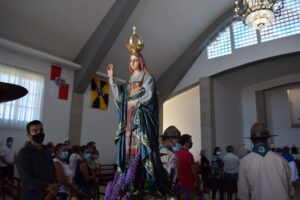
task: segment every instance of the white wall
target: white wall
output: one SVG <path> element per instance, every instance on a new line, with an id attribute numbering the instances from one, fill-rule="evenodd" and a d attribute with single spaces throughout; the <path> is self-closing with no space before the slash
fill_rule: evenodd
<path id="1" fill-rule="evenodd" d="M 287 87 L 277 88 L 267 91 L 265 97 L 266 97 L 267 119 L 267 124 L 270 131 L 280 136 L 274 138 L 274 142 L 276 146 L 281 147 L 287 144 L 290 146 L 295 144 L 296 146 L 300 147 L 300 137 L 299 132 L 300 128 L 290 128 L 290 119 L 289 110 L 286 93 Z M 300 74 L 294 74 L 292 75 L 286 76 L 254 84 L 248 87 L 243 89 L 242 94 L 242 102 L 243 112 L 242 116 L 243 120 L 243 133 L 244 137 L 249 137 L 250 133 L 250 129 L 253 123 L 257 120 L 256 115 L 255 95 L 255 91 L 259 90 L 263 90 L 291 83 L 300 81 Z M 246 143 L 248 149 L 251 147 L 249 139 L 244 139 L 244 143 Z"/>
<path id="2" fill-rule="evenodd" d="M 232 54 L 219 57 L 212 59 L 207 59 L 207 52 L 203 51 L 199 57 L 193 65 L 182 79 L 175 89 L 174 92 L 193 84 L 199 81 L 201 77 L 211 76 L 212 75 L 223 71 L 229 69 L 248 63 L 258 60 L 279 55 L 300 51 L 300 34 L 292 36 L 267 42 L 261 43 L 255 45 L 233 50 Z"/>
<path id="3" fill-rule="evenodd" d="M 241 115 L 242 111 L 241 102 L 241 95 L 240 90 L 234 87 L 234 85 L 227 83 L 228 79 L 216 78 L 213 83 L 214 85 L 214 94 L 215 116 L 215 122 L 216 142 L 216 146 L 220 146 L 224 155 L 226 151 L 226 146 L 231 145 L 237 148 L 242 146 L 242 138 L 241 134 L 242 128 L 242 120 Z"/>
<path id="4" fill-rule="evenodd" d="M 44 101 L 43 112 L 41 121 L 43 122 L 46 135 L 45 142 L 49 141 L 53 141 L 55 143 L 62 142 L 68 138 L 69 132 L 69 127 L 71 103 L 71 92 L 73 89 L 73 84 L 74 74 L 73 70 L 67 69 L 67 73 L 66 77 L 70 82 L 69 94 L 69 98 L 67 101 L 54 98 L 48 95 L 49 87 L 49 80 L 51 68 L 51 64 L 58 64 L 50 61 L 43 57 L 38 57 L 27 54 L 29 52 L 20 52 L 16 50 L 12 49 L 8 49 L 0 45 L 0 61 L 1 63 L 20 68 L 39 73 L 45 76 L 46 81 L 45 86 Z M 8 136 L 12 136 L 14 139 L 14 144 L 13 148 L 17 151 L 22 147 L 27 139 L 25 126 L 23 130 L 5 129 L 0 128 L 0 145 L 5 144 L 5 140 Z"/>
<path id="5" fill-rule="evenodd" d="M 181 132 L 181 134 L 188 134 L 192 135 L 193 145 L 191 152 L 193 155 L 195 160 L 199 159 L 199 155 L 201 148 L 201 130 L 200 107 L 200 89 L 198 85 L 166 101 L 163 105 L 163 130 L 172 125 L 176 126 Z"/>
<path id="6" fill-rule="evenodd" d="M 266 106 L 267 116 L 268 122 L 267 123 L 269 128 L 273 133 L 279 135 L 276 137 L 274 137 L 275 147 L 282 147 L 286 145 L 290 147 L 294 146 L 300 147 L 300 128 L 291 128 L 291 114 L 290 112 L 287 91 L 291 86 L 286 86 L 284 87 L 276 88 L 269 90 L 268 89 L 265 93 Z M 296 102 L 299 104 L 300 102 Z"/>
<path id="7" fill-rule="evenodd" d="M 100 155 L 100 162 L 104 164 L 115 163 L 116 159 L 116 147 L 114 143 L 115 133 L 117 129 L 118 121 L 117 114 L 117 110 L 112 98 L 112 94 L 109 94 L 109 105 L 107 110 L 103 110 L 91 108 L 90 103 L 90 88 L 87 88 L 84 94 L 82 122 L 81 135 L 81 145 L 85 144 L 90 141 L 95 141 L 98 150 Z"/>
<path id="8" fill-rule="evenodd" d="M 240 69 L 221 74 L 213 77 L 214 90 L 215 116 L 216 138 L 216 144 L 225 146 L 231 143 L 234 146 L 239 147 L 246 143 L 247 149 L 251 147 L 249 139 L 244 139 L 244 137 L 248 137 L 250 129 L 253 123 L 257 121 L 255 91 L 259 90 L 263 90 L 299 81 L 300 77 L 299 59 L 300 55 L 291 55 L 252 64 Z M 275 122 L 279 126 L 287 126 L 281 123 Z M 274 122 L 269 121 L 270 124 Z"/>
<path id="9" fill-rule="evenodd" d="M 45 90 L 43 112 L 41 121 L 43 122 L 46 135 L 45 142 L 51 141 L 55 143 L 63 142 L 65 140 L 69 138 L 69 129 L 71 106 L 71 100 L 73 88 L 74 70 L 77 66 L 77 64 L 66 61 L 51 55 L 28 48 L 18 44 L 14 44 L 5 40 L 0 40 L 0 62 L 9 65 L 20 68 L 39 73 L 45 76 L 46 81 Z M 117 117 L 115 105 L 111 97 L 110 98 L 109 107 L 107 111 L 103 111 L 90 108 L 89 99 L 89 87 L 84 94 L 83 117 L 81 135 L 81 144 L 85 144 L 89 141 L 95 141 L 100 152 L 100 161 L 103 163 L 115 163 L 116 151 L 114 143 L 114 134 L 117 127 Z M 69 98 L 67 101 L 54 98 L 48 95 L 49 85 L 49 80 L 51 69 L 51 64 L 58 64 L 64 68 L 65 72 L 67 72 L 65 78 L 70 81 Z M 23 130 L 3 129 L 0 128 L 0 147 L 4 144 L 7 137 L 11 136 L 15 139 L 13 148 L 17 151 L 24 146 L 25 141 L 27 140 L 25 126 Z M 59 62 L 54 62 L 56 60 Z"/>
<path id="10" fill-rule="evenodd" d="M 223 150 L 226 145 L 231 143 L 235 146 L 239 147 L 243 144 L 247 144 L 245 147 L 250 148 L 250 140 L 244 140 L 242 136 L 249 136 L 249 131 L 252 123 L 256 121 L 256 109 L 254 91 L 255 90 L 249 91 L 249 88 L 243 90 L 239 82 L 244 80 L 237 75 L 233 81 L 230 77 L 223 79 L 214 79 L 215 122 L 216 130 L 216 144 L 221 146 Z M 300 34 L 296 35 L 267 42 L 261 43 L 255 45 L 233 50 L 232 54 L 212 59 L 207 59 L 207 52 L 203 51 L 193 65 L 182 79 L 173 92 L 174 93 L 199 81 L 200 78 L 214 75 L 221 72 L 252 62 L 274 56 L 300 51 Z M 262 67 L 262 71 L 258 71 L 254 73 L 247 69 L 243 72 L 241 72 L 246 80 L 243 84 L 244 87 L 249 87 L 250 82 L 249 77 L 257 80 L 256 84 L 260 84 L 266 74 L 271 80 L 273 71 Z M 277 67 L 273 76 L 278 76 L 281 72 L 283 77 L 289 73 L 285 71 L 284 64 L 282 64 L 281 68 Z"/>

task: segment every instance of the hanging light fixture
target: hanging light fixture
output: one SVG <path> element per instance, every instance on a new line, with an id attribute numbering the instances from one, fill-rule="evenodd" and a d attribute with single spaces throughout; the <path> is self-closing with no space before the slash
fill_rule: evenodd
<path id="1" fill-rule="evenodd" d="M 235 8 L 235 18 L 251 28 L 259 30 L 264 28 L 273 22 L 275 18 L 281 15 L 281 11 L 284 7 L 284 0 L 236 0 L 235 3 L 236 7 Z"/>

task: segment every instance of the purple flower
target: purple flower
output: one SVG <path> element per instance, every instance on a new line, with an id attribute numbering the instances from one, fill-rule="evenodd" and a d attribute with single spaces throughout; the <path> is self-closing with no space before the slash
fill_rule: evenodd
<path id="1" fill-rule="evenodd" d="M 124 181 L 123 182 L 123 178 L 122 176 L 118 176 L 113 188 L 113 194 L 112 192 L 111 200 L 120 199 L 120 195 L 122 190 L 122 186 Z"/>
<path id="2" fill-rule="evenodd" d="M 115 176 L 113 181 L 109 182 L 106 188 L 105 195 L 105 200 L 118 200 L 120 199 L 125 200 L 129 200 L 130 198 L 130 193 L 127 192 L 124 196 L 122 196 L 122 192 L 124 195 L 124 193 L 127 189 L 130 183 L 134 181 L 137 169 L 138 164 L 140 159 L 140 154 L 137 154 L 135 158 L 127 170 L 127 172 L 123 174 L 121 174 L 118 172 L 116 172 Z"/>
<path id="3" fill-rule="evenodd" d="M 119 172 L 116 172 L 115 175 L 114 180 L 109 182 L 106 188 L 105 195 L 105 200 L 114 200 L 119 199 L 120 194 L 121 190 L 122 180 L 123 179 Z"/>
<path id="4" fill-rule="evenodd" d="M 138 163 L 140 158 L 140 154 L 137 154 L 133 162 L 128 169 L 127 172 L 125 180 L 125 187 L 127 187 L 134 179 L 136 174 L 137 168 Z"/>
<path id="5" fill-rule="evenodd" d="M 106 200 L 110 200 L 111 195 L 112 197 L 113 189 L 113 181 L 110 181 L 107 185 L 105 192 L 105 196 L 104 199 Z"/>
<path id="6" fill-rule="evenodd" d="M 122 198 L 122 200 L 129 200 L 130 199 L 130 195 L 127 191 L 126 196 L 125 194 Z"/>

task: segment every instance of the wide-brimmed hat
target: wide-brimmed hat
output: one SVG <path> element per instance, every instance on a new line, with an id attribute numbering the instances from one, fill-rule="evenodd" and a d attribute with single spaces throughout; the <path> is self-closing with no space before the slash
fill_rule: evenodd
<path id="1" fill-rule="evenodd" d="M 168 132 L 166 132 L 162 135 L 160 136 L 164 139 L 173 138 L 175 139 L 179 137 L 178 136 Z"/>
<path id="2" fill-rule="evenodd" d="M 27 89 L 21 86 L 13 84 L 8 83 L 0 82 L 0 103 L 9 101 L 17 99 L 24 96 L 28 93 Z"/>
<path id="3" fill-rule="evenodd" d="M 174 125 L 170 126 L 166 129 L 165 130 L 163 134 L 164 135 L 159 136 L 162 137 L 163 139 L 172 138 L 177 139 L 175 138 L 180 138 L 181 134 L 179 130 L 174 126 L 172 126 Z"/>
<path id="4" fill-rule="evenodd" d="M 253 124 L 251 128 L 251 133 L 250 137 L 247 137 L 245 138 L 252 139 L 266 138 L 276 136 L 278 135 L 270 134 L 270 133 L 265 124 L 260 122 L 257 122 Z"/>

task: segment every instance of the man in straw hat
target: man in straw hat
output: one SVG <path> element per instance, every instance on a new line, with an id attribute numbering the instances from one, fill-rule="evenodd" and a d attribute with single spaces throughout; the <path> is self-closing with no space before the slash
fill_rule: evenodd
<path id="1" fill-rule="evenodd" d="M 249 200 L 247 199 L 256 200 L 286 200 L 291 199 L 294 193 L 294 190 L 292 185 L 290 179 L 291 172 L 288 164 L 281 156 L 271 151 L 268 146 L 268 139 L 276 135 L 271 135 L 267 128 L 265 124 L 258 122 L 253 124 L 251 130 L 251 134 L 250 138 L 254 146 L 251 153 L 241 159 L 239 169 L 238 192 L 238 199 L 243 200 Z"/>

